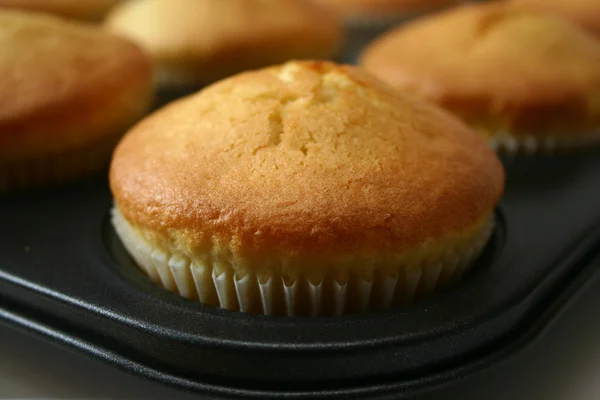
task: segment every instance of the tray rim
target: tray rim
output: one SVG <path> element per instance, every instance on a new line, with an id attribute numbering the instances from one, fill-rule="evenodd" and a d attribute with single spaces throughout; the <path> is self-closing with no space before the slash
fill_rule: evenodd
<path id="1" fill-rule="evenodd" d="M 98 345 L 70 335 L 40 319 L 29 318 L 11 310 L 0 302 L 0 324 L 36 337 L 46 342 L 100 361 L 141 378 L 164 384 L 185 391 L 206 394 L 210 396 L 227 396 L 241 398 L 277 398 L 284 396 L 291 398 L 321 398 L 325 399 L 342 397 L 357 398 L 364 396 L 375 399 L 391 395 L 401 398 L 430 392 L 467 378 L 471 375 L 506 361 L 531 345 L 546 332 L 574 301 L 600 277 L 600 270 L 595 263 L 600 260 L 600 253 L 597 253 L 563 286 L 555 296 L 548 295 L 545 301 L 548 305 L 539 307 L 544 310 L 528 322 L 522 322 L 526 329 L 515 331 L 516 335 L 508 335 L 492 349 L 455 366 L 441 371 L 411 379 L 371 384 L 355 387 L 305 391 L 283 391 L 252 389 L 208 383 L 181 377 L 148 366 Z"/>

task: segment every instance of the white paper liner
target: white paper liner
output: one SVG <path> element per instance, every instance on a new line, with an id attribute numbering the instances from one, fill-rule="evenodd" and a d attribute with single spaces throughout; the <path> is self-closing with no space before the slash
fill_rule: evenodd
<path id="1" fill-rule="evenodd" d="M 512 155 L 521 154 L 550 154 L 556 152 L 574 150 L 586 147 L 587 146 L 600 143 L 600 129 L 586 134 L 574 135 L 566 135 L 559 137 L 552 137 L 538 138 L 531 136 L 517 136 L 504 131 L 495 133 L 489 140 L 489 144 L 492 149 L 500 153 L 504 153 Z"/>
<path id="2" fill-rule="evenodd" d="M 60 183 L 76 179 L 108 167 L 112 152 L 122 134 L 105 137 L 86 145 L 43 157 L 12 162 L 0 162 L 0 193 L 15 190 Z"/>
<path id="3" fill-rule="evenodd" d="M 369 280 L 356 274 L 341 278 L 327 277 L 316 283 L 306 278 L 298 278 L 292 281 L 280 276 L 272 276 L 262 279 L 250 273 L 240 277 L 232 268 L 224 268 L 221 262 L 218 266 L 204 265 L 190 261 L 187 257 L 172 253 L 162 248 L 153 248 L 122 216 L 116 208 L 112 212 L 112 222 L 126 249 L 141 268 L 154 282 L 189 299 L 196 299 L 203 303 L 231 310 L 272 315 L 339 315 L 376 309 L 385 309 L 429 295 L 457 279 L 465 273 L 482 251 L 492 234 L 495 222 L 493 217 L 489 218 L 477 232 L 475 238 L 460 248 L 446 253 L 434 262 L 423 260 L 406 269 L 400 266 L 395 274 L 375 272 Z"/>
<path id="4" fill-rule="evenodd" d="M 347 301 L 347 286 L 348 288 L 347 282 L 341 283 L 336 280 L 333 280 L 333 298 L 334 308 L 333 315 L 342 315 L 345 310 L 345 305 Z"/>

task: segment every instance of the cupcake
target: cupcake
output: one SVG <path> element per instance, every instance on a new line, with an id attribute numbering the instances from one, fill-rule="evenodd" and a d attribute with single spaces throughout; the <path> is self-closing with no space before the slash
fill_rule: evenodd
<path id="1" fill-rule="evenodd" d="M 347 22 L 351 23 L 372 25 L 382 22 L 389 22 L 394 23 L 405 18 L 438 10 L 445 7 L 458 4 L 461 0 L 313 0 L 329 7 L 335 11 L 344 18 Z"/>
<path id="2" fill-rule="evenodd" d="M 307 1 L 289 0 L 141 0 L 123 4 L 115 9 L 107 19 L 106 24 L 107 29 L 134 40 L 144 47 L 155 61 L 157 69 L 157 81 L 162 88 L 177 90 L 198 87 L 245 70 L 276 64 L 292 58 L 328 58 L 336 55 L 341 41 L 341 28 L 336 18 L 324 9 Z"/>
<path id="3" fill-rule="evenodd" d="M 398 88 L 412 92 L 455 113 L 486 136 L 494 146 L 508 152 L 549 150 L 585 145 L 598 139 L 600 124 L 600 42 L 576 25 L 552 16 L 506 3 L 490 3 L 462 6 L 437 15 L 419 20 L 384 35 L 369 46 L 360 57 L 362 66 L 381 79 Z"/>
<path id="4" fill-rule="evenodd" d="M 217 83 L 196 94 L 169 105 L 136 125 L 117 146 L 110 170 L 110 185 L 114 197 L 113 224 L 127 251 L 154 282 L 185 297 L 231 310 L 272 315 L 329 315 L 382 309 L 436 292 L 468 270 L 489 239 L 494 222 L 494 209 L 503 191 L 504 175 L 500 162 L 481 137 L 446 112 L 398 92 L 353 67 L 306 60 L 244 73 Z"/>
<path id="5" fill-rule="evenodd" d="M 316 3 L 327 7 L 339 17 L 344 23 L 346 40 L 343 59 L 352 63 L 356 61 L 356 54 L 366 45 L 376 37 L 401 23 L 428 13 L 438 11 L 446 7 L 458 4 L 461 0 L 311 0 Z"/>
<path id="6" fill-rule="evenodd" d="M 71 19 L 75 19 L 90 22 L 97 22 L 103 19 L 109 9 L 118 4 L 121 0 L 0 0 L 0 9 L 18 9 L 23 10 L 49 13 Z"/>
<path id="7" fill-rule="evenodd" d="M 139 48 L 125 40 L 85 25 L 70 22 L 47 15 L 14 11 L 0 11 L 0 48 L 3 55 L 0 59 L 0 151 L 0 192 L 13 189 L 62 182 L 108 167 L 112 150 L 124 132 L 147 110 L 151 100 L 152 78 L 150 61 Z"/>
<path id="8" fill-rule="evenodd" d="M 545 11 L 551 12 L 574 22 L 589 30 L 598 37 L 600 37 L 600 1 L 596 0 L 512 0 L 516 4 L 526 6 Z"/>

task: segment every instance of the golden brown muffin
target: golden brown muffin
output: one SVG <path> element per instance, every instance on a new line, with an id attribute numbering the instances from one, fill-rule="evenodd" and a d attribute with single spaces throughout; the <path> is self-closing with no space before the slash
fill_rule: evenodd
<path id="1" fill-rule="evenodd" d="M 0 9 L 16 9 L 50 13 L 67 18 L 91 22 L 97 22 L 103 19 L 107 12 L 114 6 L 120 2 L 120 0 L 0 0 Z"/>
<path id="2" fill-rule="evenodd" d="M 596 0 L 512 0 L 516 4 L 526 6 L 545 11 L 551 12 L 568 19 L 580 25 L 594 33 L 595 35 L 600 36 L 600 1 Z"/>
<path id="3" fill-rule="evenodd" d="M 155 282 L 188 298 L 229 309 L 268 314 L 335 314 L 383 307 L 434 291 L 460 275 L 470 266 L 490 237 L 495 206 L 502 194 L 504 174 L 500 162 L 481 137 L 444 111 L 399 93 L 354 67 L 318 62 L 291 62 L 281 66 L 245 73 L 215 84 L 148 117 L 127 134 L 115 152 L 110 173 L 110 184 L 116 203 L 113 222 L 128 251 Z"/>
<path id="4" fill-rule="evenodd" d="M 459 4 L 459 0 L 312 0 L 331 8 L 341 15 L 349 21 L 396 20 L 400 18 L 440 9 L 447 6 Z"/>
<path id="5" fill-rule="evenodd" d="M 376 40 L 362 55 L 361 64 L 372 73 L 396 87 L 411 91 L 450 110 L 510 151 L 522 149 L 533 151 L 582 144 L 597 139 L 600 122 L 600 43 L 579 27 L 561 19 L 506 3 L 492 3 L 463 6 L 410 24 L 393 31 Z"/>
<path id="6" fill-rule="evenodd" d="M 121 5 L 115 9 L 107 19 L 107 28 L 138 42 L 152 55 L 157 64 L 158 80 L 162 86 L 195 86 L 202 85 L 245 70 L 276 64 L 292 58 L 329 58 L 337 53 L 341 38 L 341 27 L 333 14 L 307 1 L 286 0 L 140 0 Z"/>
<path id="7" fill-rule="evenodd" d="M 0 191 L 20 187 L 25 187 L 67 180 L 107 166 L 111 151 L 124 131 L 147 110 L 151 99 L 151 63 L 139 48 L 125 40 L 87 26 L 73 23 L 46 15 L 13 11 L 0 11 L 0 82 Z"/>

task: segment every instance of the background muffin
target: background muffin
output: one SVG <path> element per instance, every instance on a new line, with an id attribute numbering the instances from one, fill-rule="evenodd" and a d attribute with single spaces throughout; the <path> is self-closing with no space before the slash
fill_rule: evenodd
<path id="1" fill-rule="evenodd" d="M 535 151 L 542 147 L 546 149 L 584 144 L 597 139 L 600 122 L 600 43 L 579 27 L 555 17 L 505 3 L 491 3 L 464 6 L 414 22 L 389 33 L 374 42 L 361 56 L 361 64 L 372 73 L 396 87 L 411 91 L 450 110 L 510 151 L 521 149 Z"/>
<path id="2" fill-rule="evenodd" d="M 371 41 L 378 36 L 401 23 L 408 21 L 424 14 L 437 11 L 445 7 L 458 4 L 460 0 L 311 0 L 328 8 L 337 15 L 344 23 L 345 43 L 342 60 L 354 63 L 358 52 Z"/>
<path id="3" fill-rule="evenodd" d="M 0 125 L 0 191 L 10 189 L 68 180 L 107 167 L 113 147 L 125 130 L 147 110 L 151 99 L 151 63 L 139 48 L 125 40 L 87 26 L 40 14 L 11 11 L 0 11 Z"/>
<path id="4" fill-rule="evenodd" d="M 393 90 L 355 68 L 326 63 L 296 63 L 245 73 L 218 83 L 197 94 L 170 105 L 141 122 L 120 142 L 111 164 L 110 182 L 116 205 L 113 222 L 128 251 L 155 282 L 192 299 L 229 309 L 268 314 L 334 314 L 386 307 L 436 290 L 463 273 L 472 263 L 490 237 L 495 206 L 503 190 L 503 167 L 482 138 L 447 113 Z"/>
<path id="5" fill-rule="evenodd" d="M 600 38 L 600 1 L 596 0 L 511 0 L 516 4 L 531 7 L 537 9 L 554 13 L 562 17 L 569 19 L 587 29 Z"/>
<path id="6" fill-rule="evenodd" d="M 395 22 L 404 18 L 441 9 L 441 8 L 460 3 L 460 0 L 312 0 L 327 6 L 335 11 L 343 17 L 349 22 L 359 23 L 362 22 L 367 23 L 381 21 L 390 21 Z"/>
<path id="7" fill-rule="evenodd" d="M 199 86 L 245 70 L 275 64 L 294 58 L 328 58 L 336 55 L 341 41 L 341 29 L 337 20 L 332 14 L 308 1 L 285 0 L 140 0 L 133 2 L 125 3 L 114 10 L 106 22 L 107 28 L 138 42 L 152 55 L 157 64 L 158 78 L 162 86 Z"/>
<path id="8" fill-rule="evenodd" d="M 51 13 L 57 15 L 68 18 L 92 22 L 96 22 L 102 20 L 110 8 L 118 4 L 121 0 L 0 0 L 0 9 L 16 9 Z"/>

